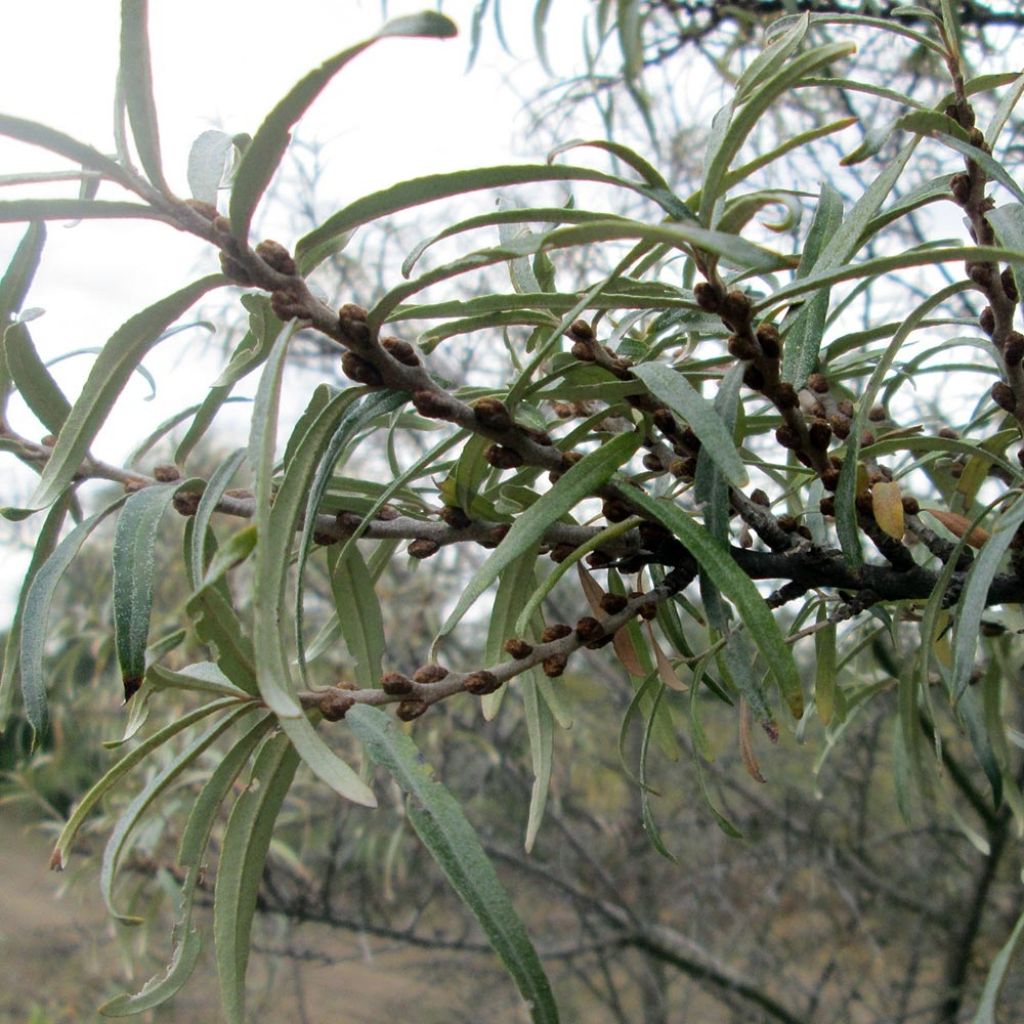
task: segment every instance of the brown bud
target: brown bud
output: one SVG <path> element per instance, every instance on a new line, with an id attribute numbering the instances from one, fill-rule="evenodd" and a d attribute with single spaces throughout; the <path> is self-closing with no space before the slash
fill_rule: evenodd
<path id="1" fill-rule="evenodd" d="M 778 443 L 783 447 L 789 449 L 798 449 L 800 445 L 800 438 L 796 431 L 787 424 L 782 424 L 775 432 L 775 436 Z"/>
<path id="2" fill-rule="evenodd" d="M 1003 357 L 1007 367 L 1015 367 L 1020 364 L 1024 356 L 1024 335 L 1016 331 L 1011 331 L 1007 336 L 1003 352 Z"/>
<path id="3" fill-rule="evenodd" d="M 491 466 L 502 470 L 519 468 L 524 462 L 523 456 L 515 449 L 496 444 L 488 447 L 484 454 L 485 459 Z"/>
<path id="4" fill-rule="evenodd" d="M 509 524 L 499 524 L 492 528 L 488 533 L 486 538 L 479 541 L 480 546 L 490 549 L 498 546 L 508 533 L 511 528 Z"/>
<path id="5" fill-rule="evenodd" d="M 283 275 L 291 276 L 296 273 L 296 264 L 285 246 L 271 239 L 267 239 L 260 242 L 255 248 L 255 253 L 272 269 Z"/>
<path id="6" fill-rule="evenodd" d="M 124 482 L 123 487 L 124 492 L 129 494 L 138 492 L 144 489 L 147 485 L 144 480 L 133 478 Z"/>
<path id="7" fill-rule="evenodd" d="M 547 643 L 558 640 L 570 635 L 573 631 L 571 627 L 564 623 L 555 623 L 545 627 L 541 635 L 541 643 Z"/>
<path id="8" fill-rule="evenodd" d="M 342 353 L 341 362 L 341 367 L 344 374 L 352 380 L 358 383 L 370 386 L 379 386 L 384 382 L 378 369 L 371 363 L 350 351 Z"/>
<path id="9" fill-rule="evenodd" d="M 472 408 L 477 422 L 487 429 L 499 432 L 508 431 L 513 425 L 513 421 L 508 409 L 504 403 L 498 399 L 492 398 L 480 398 L 472 403 Z"/>
<path id="10" fill-rule="evenodd" d="M 380 677 L 380 687 L 388 696 L 402 696 L 411 693 L 413 689 L 413 681 L 401 673 L 393 672 Z"/>
<path id="11" fill-rule="evenodd" d="M 381 339 L 381 345 L 393 359 L 406 366 L 415 368 L 421 365 L 419 357 L 414 347 L 409 342 L 390 336 Z"/>
<path id="12" fill-rule="evenodd" d="M 315 528 L 312 532 L 312 538 L 314 543 L 322 547 L 330 546 L 340 541 L 340 537 L 337 532 L 319 528 Z"/>
<path id="13" fill-rule="evenodd" d="M 659 473 L 664 471 L 664 467 L 660 458 L 655 453 L 646 453 L 642 460 L 643 467 L 654 473 Z"/>
<path id="14" fill-rule="evenodd" d="M 959 439 L 960 435 L 956 430 L 948 426 L 943 426 L 937 432 L 938 436 L 949 439 Z"/>
<path id="15" fill-rule="evenodd" d="M 339 309 L 338 331 L 353 344 L 362 347 L 370 341 L 370 332 L 367 324 L 368 312 L 364 307 L 354 303 L 345 303 Z"/>
<path id="16" fill-rule="evenodd" d="M 860 436 L 860 447 L 867 447 L 874 444 L 876 439 L 874 433 L 870 430 L 864 430 Z"/>
<path id="17" fill-rule="evenodd" d="M 575 632 L 582 643 L 587 644 L 604 639 L 605 631 L 601 623 L 595 618 L 590 616 L 582 617 L 576 624 Z"/>
<path id="18" fill-rule="evenodd" d="M 656 428 L 664 434 L 670 437 L 674 436 L 679 430 L 679 425 L 673 414 L 666 407 L 659 407 L 654 412 L 652 416 L 652 420 Z"/>
<path id="19" fill-rule="evenodd" d="M 492 672 L 485 670 L 479 670 L 466 676 L 464 683 L 465 690 L 475 695 L 482 696 L 496 691 L 502 684 Z"/>
<path id="20" fill-rule="evenodd" d="M 765 379 L 762 372 L 756 365 L 751 364 L 746 367 L 743 377 L 743 381 L 745 385 L 755 391 L 763 391 L 765 384 Z"/>
<path id="21" fill-rule="evenodd" d="M 832 495 L 826 495 L 820 499 L 819 504 L 820 511 L 823 515 L 831 517 L 835 515 L 835 497 Z"/>
<path id="22" fill-rule="evenodd" d="M 821 478 L 823 486 L 828 490 L 833 492 L 837 489 L 839 481 L 840 471 L 833 466 L 829 466 L 821 472 Z"/>
<path id="23" fill-rule="evenodd" d="M 434 555 L 439 551 L 441 546 L 437 541 L 427 538 L 417 538 L 410 543 L 407 549 L 409 556 L 416 559 L 421 560 L 428 558 Z"/>
<path id="24" fill-rule="evenodd" d="M 280 320 L 287 321 L 293 319 L 308 319 L 308 311 L 305 305 L 296 298 L 292 293 L 282 290 L 278 290 L 271 293 L 271 307 L 274 314 Z"/>
<path id="25" fill-rule="evenodd" d="M 832 433 L 831 428 L 827 422 L 823 420 L 815 420 L 810 425 L 808 429 L 809 444 L 814 449 L 822 451 L 827 449 L 831 440 Z"/>
<path id="26" fill-rule="evenodd" d="M 471 520 L 462 507 L 446 505 L 440 511 L 439 516 L 445 523 L 454 529 L 464 529 L 471 525 Z"/>
<path id="27" fill-rule="evenodd" d="M 420 389 L 413 392 L 412 397 L 413 405 L 420 414 L 429 418 L 448 420 L 454 420 L 458 418 L 459 410 L 453 399 L 445 393 L 426 389 Z"/>
<path id="28" fill-rule="evenodd" d="M 776 387 L 771 397 L 776 407 L 782 411 L 797 407 L 799 403 L 798 395 L 792 384 L 785 382 L 780 382 Z"/>
<path id="29" fill-rule="evenodd" d="M 212 223 L 214 230 L 221 234 L 227 235 L 231 235 L 231 226 L 228 218 L 218 214 L 212 219 Z"/>
<path id="30" fill-rule="evenodd" d="M 626 606 L 629 600 L 623 595 L 609 592 L 603 594 L 599 601 L 600 609 L 609 615 L 614 615 L 620 613 Z"/>
<path id="31" fill-rule="evenodd" d="M 57 441 L 57 436 L 53 434 L 47 434 L 40 439 L 40 444 L 46 447 L 51 448 L 55 446 Z"/>
<path id="32" fill-rule="evenodd" d="M 721 316 L 734 330 L 738 330 L 748 324 L 751 316 L 752 306 L 750 298 L 740 289 L 732 289 L 726 294 L 721 307 Z"/>
<path id="33" fill-rule="evenodd" d="M 748 334 L 732 334 L 727 341 L 727 349 L 730 355 L 739 360 L 753 360 L 760 354 L 757 346 Z"/>
<path id="34" fill-rule="evenodd" d="M 879 422 L 885 420 L 887 417 L 887 412 L 884 406 L 880 405 L 875 405 L 868 411 L 868 420 L 875 422 Z"/>
<path id="35" fill-rule="evenodd" d="M 420 684 L 429 685 L 439 682 L 446 678 L 449 674 L 449 670 L 441 665 L 435 663 L 431 663 L 420 667 L 413 675 L 413 681 Z"/>
<path id="36" fill-rule="evenodd" d="M 184 200 L 185 205 L 196 211 L 207 220 L 212 221 L 216 220 L 219 215 L 217 208 L 214 204 L 201 200 L 191 198 Z"/>
<path id="37" fill-rule="evenodd" d="M 230 488 L 224 492 L 224 496 L 241 500 L 252 500 L 255 496 L 251 490 L 244 488 Z"/>
<path id="38" fill-rule="evenodd" d="M 777 521 L 779 527 L 786 533 L 792 533 L 796 531 L 800 525 L 798 518 L 787 514 L 778 516 Z"/>
<path id="39" fill-rule="evenodd" d="M 616 560 L 607 552 L 599 549 L 590 553 L 586 558 L 587 565 L 592 568 L 598 569 L 606 567 Z"/>
<path id="40" fill-rule="evenodd" d="M 818 373 L 811 373 L 807 380 L 807 385 L 811 390 L 817 394 L 826 394 L 829 390 L 829 383 L 827 378 L 824 374 Z"/>
<path id="41" fill-rule="evenodd" d="M 1007 267 L 1001 272 L 1000 279 L 1004 292 L 1010 300 L 1016 302 L 1019 296 L 1013 271 L 1011 267 Z"/>
<path id="42" fill-rule="evenodd" d="M 986 289 L 992 286 L 993 278 L 993 268 L 991 264 L 968 261 L 965 265 L 967 276 L 982 289 Z"/>
<path id="43" fill-rule="evenodd" d="M 722 307 L 723 297 L 719 289 L 707 282 L 700 282 L 695 285 L 693 290 L 694 298 L 698 306 L 707 313 L 718 313 Z"/>
<path id="44" fill-rule="evenodd" d="M 764 356 L 770 359 L 778 359 L 781 353 L 781 337 L 777 327 L 769 323 L 762 323 L 757 327 L 756 336 Z"/>
<path id="45" fill-rule="evenodd" d="M 848 418 L 852 418 L 855 414 L 855 408 L 853 402 L 849 399 L 843 398 L 837 404 L 837 411 L 842 415 Z"/>
<path id="46" fill-rule="evenodd" d="M 160 464 L 153 467 L 153 476 L 159 482 L 172 482 L 181 479 L 181 473 L 177 466 L 170 464 Z"/>
<path id="47" fill-rule="evenodd" d="M 766 492 L 762 489 L 756 488 L 749 496 L 751 502 L 765 508 L 770 507 L 770 499 Z"/>
<path id="48" fill-rule="evenodd" d="M 657 607 L 655 601 L 645 602 L 639 606 L 638 611 L 639 615 L 645 620 L 652 620 L 656 617 Z M 642 592 L 634 591 L 629 594 L 630 600 L 642 598 L 645 596 Z"/>
<path id="49" fill-rule="evenodd" d="M 632 513 L 630 506 L 620 499 L 616 498 L 609 498 L 604 500 L 602 507 L 602 514 L 609 522 L 614 523 L 621 522 L 629 518 Z"/>
<path id="50" fill-rule="evenodd" d="M 832 415 L 828 421 L 833 433 L 841 440 L 845 440 L 849 436 L 851 428 L 850 420 L 840 415 Z"/>
<path id="51" fill-rule="evenodd" d="M 197 511 L 201 499 L 201 495 L 194 492 L 185 491 L 175 494 L 172 499 L 172 503 L 176 511 L 180 514 L 187 517 L 195 515 Z"/>
<path id="52" fill-rule="evenodd" d="M 570 543 L 558 543 L 549 551 L 549 556 L 552 561 L 556 563 L 560 563 L 572 556 L 576 549 L 576 546 Z"/>
<path id="53" fill-rule="evenodd" d="M 592 342 L 595 338 L 595 334 L 590 324 L 586 321 L 582 319 L 577 319 L 569 326 L 568 331 L 569 336 L 578 341 L 587 342 Z"/>
<path id="54" fill-rule="evenodd" d="M 920 511 L 919 501 L 913 496 L 908 495 L 902 497 L 901 501 L 904 512 L 909 515 L 917 515 Z"/>
<path id="55" fill-rule="evenodd" d="M 993 311 L 990 306 L 985 306 L 979 317 L 979 323 L 983 330 L 990 336 L 995 332 L 995 320 Z"/>
<path id="56" fill-rule="evenodd" d="M 545 675 L 550 678 L 557 678 L 564 674 L 568 661 L 568 655 L 564 654 L 553 654 L 543 660 L 542 665 L 542 669 Z"/>
<path id="57" fill-rule="evenodd" d="M 354 699 L 336 688 L 332 688 L 322 692 L 319 696 L 319 709 L 325 721 L 334 722 L 342 720 L 349 709 L 354 706 Z"/>
<path id="58" fill-rule="evenodd" d="M 532 427 L 520 425 L 519 427 L 520 431 L 536 444 L 545 447 L 551 447 L 554 443 L 550 435 L 545 431 L 537 429 Z"/>
<path id="59" fill-rule="evenodd" d="M 571 347 L 570 351 L 573 357 L 580 361 L 589 362 L 595 361 L 596 357 L 592 345 L 581 341 L 576 341 Z"/>
<path id="60" fill-rule="evenodd" d="M 1016 404 L 1016 400 L 1012 388 L 1004 382 L 1000 381 L 993 385 L 991 391 L 991 395 L 994 402 L 1001 408 L 1008 412 L 1012 412 Z"/>
<path id="61" fill-rule="evenodd" d="M 533 653 L 533 646 L 521 638 L 513 637 L 505 641 L 503 647 L 506 653 L 519 661 L 528 657 Z"/>
<path id="62" fill-rule="evenodd" d="M 970 179 L 966 173 L 959 173 L 952 176 L 950 183 L 950 189 L 954 199 L 958 204 L 962 206 L 966 205 L 969 201 L 971 189 Z"/>
<path id="63" fill-rule="evenodd" d="M 219 255 L 219 259 L 222 272 L 225 276 L 235 283 L 245 286 L 251 285 L 253 282 L 249 273 L 243 265 L 233 257 L 222 251 Z"/>
<path id="64" fill-rule="evenodd" d="M 406 722 L 410 722 L 424 714 L 428 709 L 429 705 L 425 701 L 418 699 L 411 699 L 400 702 L 396 709 L 396 714 L 399 719 Z"/>

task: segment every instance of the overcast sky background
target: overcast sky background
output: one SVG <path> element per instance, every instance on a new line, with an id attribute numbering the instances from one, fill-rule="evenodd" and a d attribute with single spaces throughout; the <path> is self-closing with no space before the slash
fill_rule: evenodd
<path id="1" fill-rule="evenodd" d="M 459 24 L 460 36 L 447 41 L 387 39 L 363 54 L 337 76 L 300 124 L 301 137 L 326 144 L 327 172 L 320 195 L 340 206 L 361 195 L 420 174 L 485 164 L 542 159 L 545 153 L 531 147 L 524 103 L 548 81 L 534 53 L 528 3 L 504 4 L 505 29 L 512 54 L 504 52 L 489 20 L 475 67 L 467 73 L 473 0 L 447 0 L 441 8 Z M 187 196 L 186 165 L 190 143 L 207 128 L 253 133 L 275 102 L 310 68 L 376 30 L 384 19 L 423 10 L 430 3 L 369 0 L 290 0 L 287 6 L 268 0 L 150 0 L 150 40 L 165 173 L 172 188 Z M 31 326 L 33 340 L 45 360 L 84 346 L 100 346 L 128 316 L 193 279 L 209 255 L 201 242 L 158 223 L 96 221 L 71 227 L 51 222 L 44 257 L 26 305 L 46 310 Z M 0 69 L 4 112 L 49 124 L 107 152 L 112 151 L 113 93 L 118 60 L 119 3 L 38 0 L 4 7 L 5 54 Z M 200 398 L 210 375 L 196 371 L 196 346 L 171 342 L 158 346 L 145 362 L 160 382 L 156 400 L 148 401 L 150 386 L 136 377 L 94 447 L 95 455 L 116 462 L 163 417 Z M 581 16 L 588 0 L 558 0 L 550 15 L 551 61 L 559 75 L 579 70 Z M 0 577 L 0 618 L 9 616 L 39 520 L 35 517 L 23 523 L 0 525 L 6 570 Z M 0 139 L 0 174 L 69 168 L 68 163 L 39 149 Z M 90 356 L 63 361 L 52 372 L 73 401 L 89 368 Z M 5 504 L 15 481 L 26 497 L 34 477 L 8 459 L 4 463 Z M 23 231 L 22 225 L 0 225 L 0 259 L 5 267 Z M 14 427 L 36 437 L 41 429 L 15 395 L 10 410 Z M 44 194 L 74 196 L 75 184 L 6 190 L 2 198 Z M 121 198 L 110 186 L 100 197 Z"/>

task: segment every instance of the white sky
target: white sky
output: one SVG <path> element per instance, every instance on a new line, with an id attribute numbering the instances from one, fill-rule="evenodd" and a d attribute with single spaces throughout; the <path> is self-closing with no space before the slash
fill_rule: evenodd
<path id="1" fill-rule="evenodd" d="M 484 164 L 539 159 L 544 154 L 530 151 L 523 104 L 546 80 L 536 60 L 526 2 L 503 5 L 511 56 L 503 51 L 489 19 L 475 68 L 466 74 L 473 0 L 447 0 L 442 9 L 459 24 L 460 36 L 447 41 L 387 39 L 363 54 L 338 75 L 299 126 L 303 138 L 327 143 L 328 172 L 321 195 L 341 205 L 366 193 L 419 174 Z M 192 139 L 210 127 L 251 134 L 280 97 L 311 67 L 378 29 L 385 15 L 378 0 L 150 0 L 150 39 L 165 172 L 172 189 L 188 195 L 184 172 Z M 197 276 L 196 266 L 209 257 L 202 243 L 158 223 L 97 221 L 70 228 L 51 222 L 45 256 L 26 304 L 47 311 L 30 329 L 44 360 L 78 347 L 101 345 L 125 318 Z M 106 152 L 112 151 L 113 90 L 118 60 L 119 4 L 114 1 L 33 0 L 30 4 L 7 0 L 0 5 L 6 46 L 0 72 L 2 111 L 54 126 Z M 146 403 L 149 387 L 136 377 L 93 451 L 114 462 L 166 415 L 201 397 L 209 372 L 181 376 L 180 346 L 170 342 L 151 353 L 145 364 L 164 384 L 156 402 Z M 565 38 L 571 34 L 570 52 L 577 53 L 580 16 L 589 0 L 563 0 L 551 8 L 552 63 L 565 74 Z M 69 168 L 68 163 L 40 149 L 0 140 L 0 174 Z M 23 548 L 0 577 L 0 617 L 6 618 L 27 557 Z M 55 366 L 54 374 L 73 401 L 90 363 L 86 356 Z M 20 525 L 0 524 L 0 544 L 30 540 L 37 526 L 35 517 Z M 0 224 L 0 260 L 5 267 L 24 226 Z M 15 427 L 35 436 L 39 428 L 15 396 L 10 409 Z M 8 458 L 4 463 L 5 503 L 16 478 L 30 490 L 30 476 Z M 430 7 L 429 0 L 389 0 L 387 18 Z M 41 193 L 39 185 L 27 190 L 6 189 L 0 199 Z M 50 194 L 74 196 L 76 185 L 64 182 Z"/>

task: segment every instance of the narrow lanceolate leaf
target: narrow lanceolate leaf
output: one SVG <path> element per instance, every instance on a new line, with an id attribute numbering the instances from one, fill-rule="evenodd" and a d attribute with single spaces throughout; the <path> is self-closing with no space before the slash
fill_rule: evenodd
<path id="1" fill-rule="evenodd" d="M 131 181 L 130 176 L 116 161 L 74 138 L 40 123 L 0 113 L 0 134 L 50 150 L 88 169 L 98 171 L 106 177 L 129 186 Z"/>
<path id="2" fill-rule="evenodd" d="M 218 865 L 214 896 L 214 928 L 217 967 L 223 1011 L 228 1024 L 245 1024 L 245 978 L 250 946 L 250 933 L 259 887 L 275 821 L 292 782 L 299 758 L 286 736 L 278 734 L 265 742 L 256 758 L 247 787 L 236 801 L 228 821 Z"/>
<path id="3" fill-rule="evenodd" d="M 1018 919 L 1009 937 L 993 961 L 987 976 L 976 1013 L 972 1024 L 999 1024 L 996 1012 L 1000 993 L 1009 967 L 1024 931 L 1024 912 Z"/>
<path id="4" fill-rule="evenodd" d="M 148 11 L 148 0 L 122 0 L 121 12 L 120 61 L 118 73 L 135 144 L 144 170 L 152 184 L 165 193 L 169 191 L 163 175 L 155 101 L 153 96 L 152 75 L 147 27 Z"/>
<path id="5" fill-rule="evenodd" d="M 76 526 L 56 547 L 53 552 L 37 570 L 26 593 L 21 624 L 20 648 L 21 652 L 21 686 L 26 715 L 37 737 L 46 731 L 48 719 L 43 663 L 49 613 L 57 585 L 88 537 L 104 518 L 123 504 L 127 497 L 122 495 L 108 506 Z"/>
<path id="6" fill-rule="evenodd" d="M 31 410 L 50 433 L 56 435 L 61 430 L 71 406 L 39 356 L 27 327 L 24 323 L 14 323 L 8 327 L 3 336 L 3 352 L 12 383 Z"/>
<path id="7" fill-rule="evenodd" d="M 799 675 L 790 647 L 785 642 L 770 609 L 752 582 L 733 561 L 726 546 L 708 533 L 705 529 L 670 500 L 653 498 L 640 491 L 630 491 L 630 500 L 671 530 L 690 552 L 718 588 L 737 608 L 740 619 L 761 652 L 794 718 L 801 718 L 803 711 L 803 698 Z"/>
<path id="8" fill-rule="evenodd" d="M 301 79 L 268 115 L 254 136 L 242 159 L 235 177 L 229 208 L 232 232 L 238 238 L 245 240 L 256 207 L 283 158 L 289 142 L 291 129 L 330 81 L 345 65 L 381 38 L 401 36 L 443 38 L 454 36 L 457 30 L 453 22 L 435 11 L 399 18 L 388 23 L 374 36 L 339 53 Z"/>
<path id="9" fill-rule="evenodd" d="M 817 624 L 821 627 L 815 634 L 815 702 L 818 716 L 823 725 L 827 726 L 831 723 L 835 708 L 837 639 L 835 623 L 828 623 L 827 609 L 823 604 L 819 610 Z"/>
<path id="10" fill-rule="evenodd" d="M 191 284 L 154 304 L 130 319 L 113 334 L 96 359 L 80 394 L 70 412 L 28 507 L 37 509 L 49 506 L 72 480 L 96 435 L 131 375 L 147 352 L 157 343 L 166 328 L 208 291 L 224 283 L 225 279 L 219 275 L 211 275 Z"/>
<path id="11" fill-rule="evenodd" d="M 245 449 L 236 449 L 218 467 L 210 477 L 205 486 L 195 515 L 192 519 L 193 527 L 188 554 L 189 570 L 193 588 L 198 589 L 206 573 L 207 532 L 213 513 L 231 482 L 246 454 Z"/>
<path id="12" fill-rule="evenodd" d="M 361 198 L 338 211 L 301 239 L 296 246 L 296 260 L 304 273 L 312 269 L 325 257 L 334 241 L 362 225 L 418 205 L 479 190 L 548 181 L 591 181 L 621 186 L 636 191 L 643 189 L 643 185 L 588 168 L 564 165 L 502 165 L 421 177 L 401 182 L 388 188 Z"/>
<path id="13" fill-rule="evenodd" d="M 302 712 L 294 691 L 281 620 L 284 589 L 290 558 L 274 558 L 278 547 L 286 543 L 289 551 L 294 536 L 279 537 L 276 544 L 272 543 L 271 530 L 274 470 L 278 414 L 285 353 L 297 325 L 294 319 L 282 328 L 275 342 L 257 390 L 249 442 L 249 461 L 255 476 L 257 542 L 253 596 L 254 618 L 254 656 L 259 690 L 267 705 L 278 716 L 298 717 Z"/>
<path id="14" fill-rule="evenodd" d="M 504 539 L 468 583 L 455 607 L 439 631 L 435 645 L 451 632 L 476 600 L 498 577 L 502 570 L 530 549 L 550 526 L 568 512 L 580 501 L 608 481 L 616 470 L 631 457 L 639 445 L 641 437 L 636 433 L 620 434 L 586 456 L 564 474 L 554 486 L 518 517 Z"/>
<path id="15" fill-rule="evenodd" d="M 126 702 L 135 694 L 143 680 L 156 563 L 155 559 L 159 522 L 180 483 L 153 485 L 131 495 L 126 502 L 118 520 L 113 549 L 113 598 L 116 647 Z"/>
<path id="16" fill-rule="evenodd" d="M 533 672 L 529 672 L 520 677 L 519 688 L 523 697 L 534 778 L 532 787 L 524 846 L 527 853 L 531 852 L 544 815 L 551 776 L 553 744 L 553 716 L 546 702 L 540 697 Z"/>
<path id="17" fill-rule="evenodd" d="M 385 646 L 384 624 L 380 603 L 375 592 L 373 579 L 357 544 L 347 545 L 343 558 L 338 556 L 338 544 L 327 547 L 327 559 L 330 576 L 330 585 L 341 633 L 349 652 L 355 663 L 353 674 L 357 685 L 364 688 L 372 688 L 378 685 Z"/>
<path id="18" fill-rule="evenodd" d="M 114 903 L 114 886 L 122 855 L 131 834 L 147 810 L 195 760 L 235 723 L 254 712 L 252 703 L 244 703 L 222 715 L 203 733 L 194 739 L 172 758 L 168 764 L 155 774 L 123 810 L 106 844 L 101 862 L 100 885 L 109 913 L 122 922 L 135 925 L 142 922 L 143 918 L 119 912 Z"/>
<path id="19" fill-rule="evenodd" d="M 714 406 L 692 387 L 682 374 L 661 363 L 651 362 L 637 365 L 632 372 L 647 386 L 651 393 L 687 423 L 702 442 L 702 450 L 706 452 L 728 481 L 736 487 L 744 487 L 748 481 L 747 474 L 729 430 Z"/>
<path id="20" fill-rule="evenodd" d="M 36 575 L 49 558 L 57 544 L 61 528 L 71 505 L 72 497 L 69 491 L 63 499 L 54 504 L 48 513 L 38 534 L 33 552 L 18 599 L 13 618 L 9 625 L 3 653 L 2 672 L 0 676 L 0 734 L 4 731 L 13 702 L 14 690 L 21 662 L 21 630 L 28 594 Z"/>
<path id="21" fill-rule="evenodd" d="M 279 725 L 292 743 L 301 759 L 317 777 L 345 799 L 369 807 L 377 807 L 377 800 L 371 789 L 363 782 L 352 768 L 344 761 L 324 742 L 304 714 L 296 718 L 280 717 Z"/>
<path id="22" fill-rule="evenodd" d="M 175 719 L 161 730 L 149 736 L 114 765 L 91 787 L 75 808 L 59 836 L 50 860 L 50 867 L 55 870 L 63 870 L 72 844 L 78 832 L 90 814 L 107 792 L 130 774 L 132 770 L 150 754 L 181 732 L 210 715 L 238 706 L 237 698 L 231 697 L 213 701 Z"/>
<path id="23" fill-rule="evenodd" d="M 413 741 L 383 712 L 362 704 L 350 710 L 345 720 L 364 744 L 372 760 L 386 768 L 410 798 L 409 817 L 418 835 L 446 875 L 456 892 L 471 910 L 523 996 L 535 1024 L 556 1024 L 559 1014 L 541 963 L 473 828 L 448 790 L 431 778 L 431 772 Z"/>
<path id="24" fill-rule="evenodd" d="M 0 281 L 0 411 L 5 410 L 11 384 L 7 362 L 2 351 L 5 346 L 4 329 L 21 309 L 39 263 L 46 236 L 45 226 L 41 223 L 34 223 L 29 226 L 17 247 Z"/>
<path id="25" fill-rule="evenodd" d="M 248 712 L 250 719 L 241 736 L 219 762 L 192 807 L 183 835 L 178 861 L 187 870 L 179 895 L 179 907 L 171 938 L 174 949 L 171 960 L 164 972 L 151 978 L 136 994 L 117 996 L 99 1008 L 103 1016 L 129 1016 L 159 1006 L 177 994 L 193 972 L 201 946 L 200 931 L 191 924 L 194 895 L 206 871 L 201 859 L 217 817 L 218 810 L 250 756 L 274 721 L 269 712 L 253 710 Z"/>
<path id="26" fill-rule="evenodd" d="M 981 549 L 969 571 L 960 601 L 954 644 L 954 661 L 952 684 L 954 699 L 960 699 L 968 685 L 974 666 L 974 657 L 990 585 L 1000 566 L 1003 557 L 1015 535 L 1017 529 L 1024 520 L 1024 502 L 1018 493 L 1016 503 L 999 517 L 988 540 Z"/>
<path id="27" fill-rule="evenodd" d="M 89 199 L 51 198 L 47 199 L 25 199 L 0 201 L 0 223 L 12 223 L 30 221 L 74 221 L 90 219 L 115 219 L 140 218 L 167 221 L 166 217 L 155 209 L 140 203 Z"/>

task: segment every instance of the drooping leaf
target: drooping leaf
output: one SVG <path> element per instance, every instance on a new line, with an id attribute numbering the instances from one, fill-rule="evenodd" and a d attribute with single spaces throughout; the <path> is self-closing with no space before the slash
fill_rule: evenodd
<path id="1" fill-rule="evenodd" d="M 201 133 L 193 142 L 189 152 L 187 171 L 187 178 L 192 198 L 212 204 L 216 204 L 219 189 L 234 145 L 232 136 L 220 130 L 210 129 Z"/>
<path id="2" fill-rule="evenodd" d="M 163 175 L 156 108 L 154 97 L 147 25 L 148 15 L 148 0 L 122 0 L 121 10 L 120 62 L 118 74 L 133 136 L 142 166 L 152 184 L 166 194 L 169 190 Z"/>
<path id="3" fill-rule="evenodd" d="M 339 53 L 303 77 L 271 111 L 255 134 L 238 167 L 232 188 L 229 210 L 232 233 L 241 240 L 246 240 L 254 211 L 286 152 L 292 128 L 335 75 L 349 62 L 380 39 L 391 37 L 413 37 L 446 38 L 456 34 L 455 24 L 441 13 L 430 11 L 394 19 L 373 36 Z"/>
<path id="4" fill-rule="evenodd" d="M 91 369 L 80 395 L 71 408 L 34 493 L 28 504 L 30 510 L 49 506 L 72 480 L 96 435 L 135 368 L 144 356 L 161 338 L 167 327 L 207 292 L 225 282 L 224 277 L 213 275 L 201 279 L 166 297 L 130 319 L 115 332 L 103 348 Z"/>
<path id="5" fill-rule="evenodd" d="M 258 753 L 246 787 L 236 801 L 229 818 L 220 855 L 214 892 L 214 929 L 217 968 L 223 1011 L 228 1024 L 245 1024 L 245 977 L 250 947 L 250 931 L 265 861 L 277 815 L 291 785 L 300 758 L 286 736 L 278 734 L 267 739 Z"/>
<path id="6" fill-rule="evenodd" d="M 132 697 L 141 684 L 145 669 L 145 656 L 148 640 L 154 578 L 157 568 L 156 554 L 159 523 L 174 494 L 182 485 L 176 482 L 150 486 L 129 496 L 118 518 L 113 549 L 113 598 L 116 647 L 126 702 Z"/>
<path id="7" fill-rule="evenodd" d="M 386 714 L 365 704 L 350 709 L 345 721 L 366 747 L 372 761 L 386 768 L 409 797 L 408 814 L 414 828 L 456 891 L 475 916 L 523 996 L 535 1024 L 558 1024 L 558 1013 L 547 978 L 525 930 L 468 820 L 449 791 L 434 779 L 412 739 L 401 732 Z"/>

